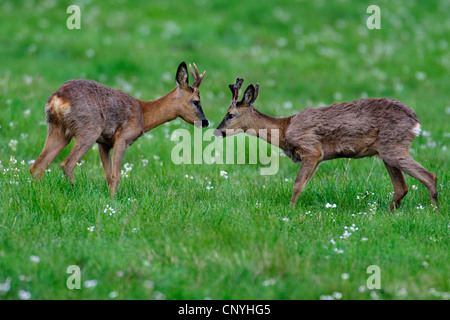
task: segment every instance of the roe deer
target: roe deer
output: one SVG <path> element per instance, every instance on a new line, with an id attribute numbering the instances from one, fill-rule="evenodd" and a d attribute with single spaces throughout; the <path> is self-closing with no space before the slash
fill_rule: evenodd
<path id="1" fill-rule="evenodd" d="M 264 115 L 252 106 L 258 95 L 259 85 L 249 85 L 246 90 L 241 101 L 237 101 L 238 93 L 244 79 L 237 78 L 235 85 L 229 85 L 233 95 L 232 101 L 226 115 L 215 131 L 215 135 L 224 137 L 235 134 L 234 130 L 238 129 L 251 132 L 257 136 L 281 148 L 295 162 L 302 162 L 301 167 L 294 184 L 291 204 L 296 205 L 300 194 L 318 166 L 320 162 L 337 158 L 357 158 L 368 157 L 376 155 L 383 160 L 394 187 L 394 197 L 389 209 L 393 210 L 401 206 L 401 201 L 408 191 L 402 171 L 415 178 L 425 185 L 428 190 L 431 200 L 437 207 L 437 177 L 425 169 L 411 158 L 409 154 L 409 148 L 412 141 L 420 132 L 421 124 L 416 115 L 410 108 L 398 101 L 384 98 L 369 98 L 335 104 L 328 106 L 316 108 L 307 107 L 291 117 L 275 118 Z M 272 139 L 270 131 L 277 128 L 277 139 Z"/>
<path id="2" fill-rule="evenodd" d="M 65 83 L 53 94 L 49 98 L 45 108 L 48 125 L 48 134 L 43 150 L 29 170 L 34 178 L 41 177 L 49 165 L 55 158 L 69 143 L 74 136 L 76 141 L 74 147 L 61 165 L 66 176 L 73 184 L 73 170 L 77 163 L 93 145 L 97 142 L 102 163 L 105 173 L 109 191 L 112 197 L 116 194 L 121 172 L 122 161 L 125 150 L 146 132 L 164 123 L 180 117 L 192 125 L 197 121 L 201 122 L 202 127 L 206 127 L 209 123 L 205 116 L 201 107 L 199 87 L 206 72 L 200 75 L 194 63 L 195 75 L 190 64 L 189 66 L 194 82 L 191 88 L 188 83 L 189 78 L 186 63 L 182 62 L 178 67 L 175 79 L 176 87 L 169 94 L 155 101 L 141 101 L 122 91 L 113 89 L 91 80 L 70 80 Z M 109 151 L 114 148 L 112 162 Z"/>

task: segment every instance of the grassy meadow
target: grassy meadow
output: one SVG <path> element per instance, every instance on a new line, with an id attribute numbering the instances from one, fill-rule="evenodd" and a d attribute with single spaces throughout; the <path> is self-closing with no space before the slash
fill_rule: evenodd
<path id="1" fill-rule="evenodd" d="M 449 261 L 450 65 L 450 3 L 445 1 L 270 1 L 107 1 L 3 0 L 0 9 L 0 299 L 450 299 Z M 277 175 L 259 175 L 261 164 L 173 164 L 171 135 L 178 127 L 194 132 L 193 127 L 179 119 L 150 131 L 127 150 L 117 197 L 110 198 L 96 145 L 83 157 L 74 173 L 76 182 L 73 186 L 64 178 L 60 165 L 69 152 L 73 142 L 55 159 L 41 181 L 32 180 L 28 168 L 41 152 L 47 134 L 44 107 L 48 97 L 69 79 L 89 78 L 128 92 L 141 100 L 154 100 L 174 89 L 176 69 L 181 61 L 194 62 L 206 75 L 200 88 L 203 109 L 213 128 L 220 123 L 232 99 L 228 87 L 238 76 L 245 78 L 244 88 L 251 83 L 261 83 L 256 108 L 271 116 L 288 116 L 308 106 L 319 106 L 366 97 L 388 97 L 404 102 L 415 111 L 422 123 L 422 134 L 413 142 L 410 152 L 414 159 L 438 176 L 440 212 L 432 209 L 426 187 L 407 175 L 409 191 L 398 211 L 389 212 L 393 188 L 384 165 L 376 157 L 357 160 L 340 159 L 322 163 L 293 208 L 289 204 L 293 183 L 300 166 L 282 155 Z M 379 4 L 381 11 L 381 29 L 369 30 L 366 25 L 368 5 Z M 66 8 L 73 3 L 81 8 L 81 29 L 68 30 Z M 81 269 L 81 288 L 70 290 L 66 285 L 71 264 Z M 368 288 L 368 266 L 379 266 L 381 289 Z"/>

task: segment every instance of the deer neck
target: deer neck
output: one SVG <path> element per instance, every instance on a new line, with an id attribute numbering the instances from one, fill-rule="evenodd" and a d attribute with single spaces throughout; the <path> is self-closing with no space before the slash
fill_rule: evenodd
<path id="1" fill-rule="evenodd" d="M 271 144 L 276 146 L 284 150 L 286 149 L 285 141 L 285 137 L 286 131 L 290 123 L 291 117 L 285 117 L 277 118 L 268 116 L 264 114 L 253 108 L 252 111 L 253 113 L 251 129 L 255 130 L 256 136 L 266 141 Z"/>
<path id="2" fill-rule="evenodd" d="M 165 96 L 153 101 L 141 101 L 136 99 L 140 105 L 143 118 L 144 126 L 144 131 L 146 132 L 162 124 L 176 119 L 178 115 L 176 109 L 176 88 Z"/>

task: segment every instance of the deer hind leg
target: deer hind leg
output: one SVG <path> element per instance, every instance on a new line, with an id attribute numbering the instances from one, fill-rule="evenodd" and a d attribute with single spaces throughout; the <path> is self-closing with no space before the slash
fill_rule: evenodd
<path id="1" fill-rule="evenodd" d="M 108 186 L 110 186 L 110 185 L 112 181 L 112 166 L 110 153 L 111 147 L 105 145 L 100 143 L 98 143 L 98 145 L 100 156 L 105 173 L 105 175 Z"/>
<path id="2" fill-rule="evenodd" d="M 112 169 L 111 181 L 108 186 L 109 186 L 109 191 L 112 198 L 116 195 L 121 174 L 122 162 L 124 154 L 128 146 L 128 143 L 124 140 L 120 140 L 115 143 L 114 148 L 113 156 Z"/>
<path id="3" fill-rule="evenodd" d="M 393 159 L 383 159 L 390 165 L 397 168 L 418 180 L 428 189 L 429 195 L 431 200 L 433 204 L 437 206 L 438 204 L 437 179 L 436 175 L 435 175 L 424 168 L 418 163 L 411 158 L 407 151 L 405 156 L 398 156 Z"/>
<path id="4" fill-rule="evenodd" d="M 291 205 L 295 206 L 301 193 L 303 190 L 307 182 L 310 180 L 318 166 L 319 162 L 317 158 L 302 158 L 302 162 L 300 170 L 294 183 L 293 192 L 291 200 Z"/>
<path id="5" fill-rule="evenodd" d="M 394 190 L 394 196 L 391 204 L 390 205 L 390 210 L 393 211 L 401 206 L 401 201 L 408 192 L 408 188 L 406 184 L 404 176 L 401 170 L 388 164 L 385 160 L 384 163 L 391 179 L 393 184 Z"/>
<path id="6" fill-rule="evenodd" d="M 61 126 L 50 123 L 48 129 L 48 133 L 46 141 L 43 149 L 41 153 L 30 168 L 30 171 L 33 177 L 37 179 L 41 177 L 44 173 L 47 168 L 50 164 L 63 149 L 70 143 L 71 137 L 67 137 L 65 134 L 65 129 Z"/>
<path id="7" fill-rule="evenodd" d="M 76 141 L 74 147 L 70 152 L 68 156 L 61 165 L 64 173 L 72 184 L 74 180 L 73 175 L 73 171 L 77 163 L 89 150 L 98 138 L 101 132 L 101 128 L 99 128 L 94 131 L 89 131 L 89 135 L 75 136 Z"/>

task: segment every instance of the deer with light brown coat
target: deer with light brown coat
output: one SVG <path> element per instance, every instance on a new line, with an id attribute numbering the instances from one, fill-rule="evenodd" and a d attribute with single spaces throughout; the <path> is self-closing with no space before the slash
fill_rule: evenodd
<path id="1" fill-rule="evenodd" d="M 223 120 L 215 131 L 215 135 L 221 137 L 229 136 L 241 130 L 251 133 L 281 148 L 295 162 L 301 162 L 301 168 L 294 183 L 291 204 L 295 205 L 306 184 L 312 177 L 319 164 L 323 161 L 339 158 L 360 158 L 378 155 L 383 161 L 394 186 L 394 196 L 389 209 L 393 210 L 400 207 L 401 201 L 408 191 L 403 172 L 422 182 L 428 190 L 432 202 L 436 207 L 438 203 L 437 177 L 411 158 L 409 154 L 409 148 L 414 138 L 420 134 L 421 124 L 416 115 L 409 107 L 399 101 L 383 98 L 368 98 L 316 108 L 308 107 L 289 117 L 273 118 L 258 111 L 253 106 L 259 91 L 259 85 L 249 85 L 241 101 L 237 101 L 238 93 L 244 79 L 237 78 L 236 84 L 229 84 L 233 97 L 230 106 Z M 276 139 L 272 138 L 271 132 L 276 132 Z"/>
<path id="2" fill-rule="evenodd" d="M 70 182 L 74 182 L 73 171 L 77 163 L 95 143 L 97 143 L 109 190 L 112 197 L 116 194 L 121 173 L 122 159 L 127 148 L 146 132 L 164 123 L 180 117 L 190 124 L 200 124 L 203 128 L 209 125 L 201 107 L 199 87 L 205 74 L 199 74 L 198 69 L 194 63 L 195 74 L 190 64 L 189 67 L 194 81 L 191 87 L 188 83 L 189 76 L 186 63 L 182 62 L 178 67 L 175 79 L 176 87 L 164 97 L 154 101 L 142 101 L 133 97 L 128 93 L 110 88 L 100 83 L 89 80 L 70 80 L 65 83 L 53 94 L 49 97 L 45 109 L 48 126 L 48 134 L 43 150 L 29 170 L 34 178 L 41 177 L 49 165 L 56 157 L 70 142 L 73 137 L 76 141 L 74 146 L 65 160 L 61 164 L 64 173 Z M 113 156 L 111 161 L 110 152 L 113 148 Z"/>

